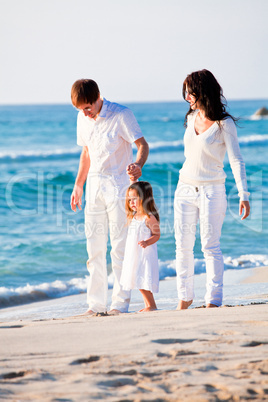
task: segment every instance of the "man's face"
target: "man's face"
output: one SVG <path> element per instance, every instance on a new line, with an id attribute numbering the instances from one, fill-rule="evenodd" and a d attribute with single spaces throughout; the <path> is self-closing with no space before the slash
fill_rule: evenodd
<path id="1" fill-rule="evenodd" d="M 78 110 L 82 110 L 85 116 L 86 116 L 95 120 L 101 109 L 102 105 L 102 100 L 99 98 L 97 101 L 92 104 L 82 104 L 77 107 Z"/>

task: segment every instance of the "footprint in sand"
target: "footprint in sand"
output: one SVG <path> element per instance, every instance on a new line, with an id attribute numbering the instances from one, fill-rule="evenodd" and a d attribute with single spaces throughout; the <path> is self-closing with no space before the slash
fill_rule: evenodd
<path id="1" fill-rule="evenodd" d="M 95 362 L 100 360 L 100 356 L 88 356 L 90 357 L 78 359 L 70 363 L 70 365 L 75 365 L 87 363 Z"/>
<path id="2" fill-rule="evenodd" d="M 137 371 L 132 369 L 133 370 L 128 370 L 121 372 L 114 370 L 110 370 L 112 371 L 107 372 L 107 375 L 130 375 L 128 376 L 136 375 L 137 373 Z"/>
<path id="3" fill-rule="evenodd" d="M 268 344 L 268 342 L 266 341 L 252 341 L 243 345 L 240 346 L 245 347 L 254 347 L 262 345 L 264 345 Z"/>
<path id="4" fill-rule="evenodd" d="M 111 387 L 115 388 L 122 387 L 128 385 L 136 385 L 137 383 L 137 381 L 135 381 L 129 378 L 119 378 L 119 379 L 107 381 L 103 381 L 98 383 L 99 386 L 107 387 Z"/>
<path id="5" fill-rule="evenodd" d="M 197 355 L 200 353 L 187 350 L 173 350 L 171 354 L 159 352 L 158 354 L 157 352 L 157 357 L 161 357 L 174 358 L 181 356 Z"/>
<path id="6" fill-rule="evenodd" d="M 160 339 L 152 340 L 152 342 L 162 344 L 172 344 L 181 343 L 179 344 L 186 343 L 190 343 L 195 341 L 198 339 L 176 339 L 170 338 L 168 339 Z"/>
<path id="7" fill-rule="evenodd" d="M 25 371 L 21 371 L 17 372 L 10 372 L 2 375 L 1 378 L 4 379 L 12 379 L 22 377 L 24 376 L 29 372 Z"/>

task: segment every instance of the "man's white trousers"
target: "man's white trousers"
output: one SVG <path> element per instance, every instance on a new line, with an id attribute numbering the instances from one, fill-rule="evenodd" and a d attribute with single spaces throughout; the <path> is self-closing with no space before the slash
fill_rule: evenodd
<path id="1" fill-rule="evenodd" d="M 85 230 L 87 241 L 87 248 L 88 256 L 87 267 L 90 274 L 88 283 L 87 294 L 87 300 L 90 310 L 97 312 L 107 312 L 108 283 L 106 257 L 108 236 L 108 231 L 110 235 L 112 269 L 114 276 L 114 283 L 112 297 L 112 303 L 110 309 L 116 309 L 127 313 L 130 299 L 130 292 L 122 290 L 120 282 L 127 232 L 127 227 L 125 207 L 125 197 L 116 197 L 111 201 L 111 197 L 107 197 L 100 191 L 96 196 L 94 203 L 87 202 L 85 210 Z"/>

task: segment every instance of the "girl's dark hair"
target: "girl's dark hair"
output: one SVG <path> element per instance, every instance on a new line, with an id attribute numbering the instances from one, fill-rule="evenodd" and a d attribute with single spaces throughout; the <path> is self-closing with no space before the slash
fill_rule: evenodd
<path id="1" fill-rule="evenodd" d="M 159 215 L 157 211 L 157 210 L 153 196 L 153 191 L 152 187 L 149 182 L 141 181 L 133 183 L 129 186 L 127 191 L 126 198 L 126 207 L 127 217 L 128 219 L 132 219 L 133 215 L 133 211 L 131 209 L 129 205 L 128 199 L 129 191 L 131 190 L 135 190 L 142 203 L 142 207 L 145 214 L 149 217 L 149 213 L 150 214 L 154 215 L 158 222 L 160 221 Z"/>
<path id="2" fill-rule="evenodd" d="M 187 90 L 190 95 L 194 95 L 197 101 L 199 101 L 205 113 L 206 117 L 212 121 L 217 121 L 219 122 L 229 117 L 236 123 L 238 119 L 229 114 L 226 110 L 227 105 L 227 101 L 223 95 L 223 91 L 220 85 L 214 76 L 210 71 L 205 69 L 191 73 L 187 76 L 183 84 L 183 98 L 186 99 L 186 94 Z M 184 126 L 187 127 L 187 118 L 189 114 L 193 113 L 193 111 L 190 107 L 185 117 Z"/>

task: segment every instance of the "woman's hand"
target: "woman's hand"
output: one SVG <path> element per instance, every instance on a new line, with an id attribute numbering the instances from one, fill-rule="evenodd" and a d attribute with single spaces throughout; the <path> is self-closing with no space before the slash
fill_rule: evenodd
<path id="1" fill-rule="evenodd" d="M 241 216 L 244 208 L 244 214 L 241 219 L 242 220 L 243 220 L 249 216 L 250 212 L 250 206 L 249 201 L 240 201 L 239 210 L 239 215 Z"/>

